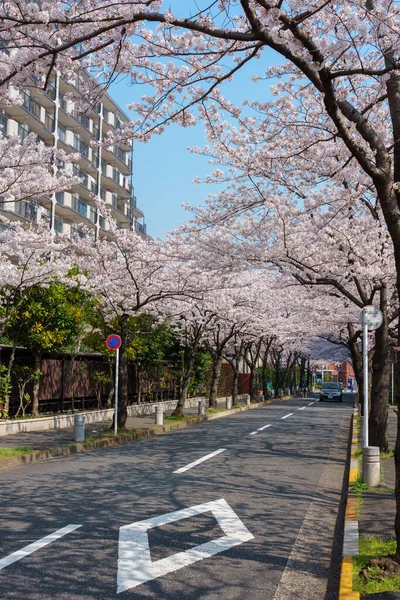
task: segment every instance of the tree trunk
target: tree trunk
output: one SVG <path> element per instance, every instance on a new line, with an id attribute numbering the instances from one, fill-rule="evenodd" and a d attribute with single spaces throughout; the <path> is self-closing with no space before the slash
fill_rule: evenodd
<path id="1" fill-rule="evenodd" d="M 122 430 L 126 430 L 127 413 L 128 403 L 128 363 L 127 356 L 128 334 L 128 323 L 129 319 L 128 315 L 123 315 L 120 320 L 121 328 L 121 337 L 122 343 L 119 352 L 119 369 L 118 404 L 118 422 L 117 427 Z"/>
<path id="2" fill-rule="evenodd" d="M 306 383 L 306 360 L 303 356 L 301 359 L 300 366 L 300 377 L 299 386 L 302 390 L 304 383 Z"/>
<path id="3" fill-rule="evenodd" d="M 211 383 L 210 387 L 209 404 L 209 408 L 217 408 L 217 400 L 218 388 L 221 375 L 222 365 L 222 357 L 221 353 L 217 351 L 213 359 L 213 365 Z"/>
<path id="4" fill-rule="evenodd" d="M 233 373 L 232 394 L 232 405 L 234 405 L 238 404 L 239 388 L 239 372 L 238 365 L 233 366 L 235 365 L 232 364 Z"/>
<path id="5" fill-rule="evenodd" d="M 276 354 L 275 369 L 275 383 L 274 396 L 275 398 L 279 398 L 279 386 L 280 372 L 281 356 L 281 352 L 280 352 Z"/>
<path id="6" fill-rule="evenodd" d="M 171 416 L 179 417 L 183 416 L 183 410 L 185 402 L 187 398 L 191 379 L 193 372 L 197 350 L 197 348 L 189 348 L 188 359 L 186 363 L 186 368 L 182 380 L 182 384 L 180 394 L 177 405 Z"/>
<path id="7" fill-rule="evenodd" d="M 7 368 L 7 375 L 10 379 L 11 381 L 11 373 L 15 358 L 16 346 L 17 346 L 18 338 L 13 339 L 13 345 L 9 361 Z M 10 399 L 8 395 L 7 394 L 4 398 L 4 408 L 7 412 L 8 415 L 9 407 L 9 403 Z"/>
<path id="8" fill-rule="evenodd" d="M 40 376 L 33 382 L 33 392 L 32 413 L 32 417 L 35 418 L 39 416 L 39 403 L 40 381 Z M 38 352 L 34 352 L 34 369 L 40 372 L 41 368 L 41 359 L 42 355 L 41 351 L 36 351 Z"/>
<path id="9" fill-rule="evenodd" d="M 307 364 L 307 377 L 306 384 L 308 389 L 311 389 L 312 383 L 312 373 L 310 367 L 310 359 L 308 359 Z"/>
<path id="10" fill-rule="evenodd" d="M 389 358 L 389 339 L 388 326 L 387 303 L 387 291 L 384 284 L 380 292 L 380 306 L 383 316 L 383 324 L 376 330 L 375 337 L 375 348 L 372 363 L 371 409 L 369 416 L 369 446 L 379 446 L 381 451 L 387 452 L 388 448 L 387 429 L 389 385 L 391 372 L 391 366 Z"/>
<path id="11" fill-rule="evenodd" d="M 268 400 L 268 387 L 267 382 L 268 384 L 267 377 L 267 359 L 264 354 L 262 366 L 262 385 L 264 400 Z"/>
<path id="12" fill-rule="evenodd" d="M 256 370 L 253 364 L 250 367 L 249 389 L 250 400 L 254 400 L 255 399 L 256 375 Z"/>

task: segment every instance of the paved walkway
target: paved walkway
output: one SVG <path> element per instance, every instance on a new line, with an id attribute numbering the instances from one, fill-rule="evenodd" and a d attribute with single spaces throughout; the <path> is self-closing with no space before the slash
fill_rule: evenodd
<path id="1" fill-rule="evenodd" d="M 28 446 L 31 450 L 46 450 L 61 446 L 65 446 L 74 442 L 74 428 L 70 427 L 71 428 L 55 429 L 38 432 L 19 433 L 0 437 L 0 448 L 11 448 Z M 111 429 L 112 421 L 110 420 L 98 423 L 87 424 L 85 428 L 86 436 L 86 441 L 98 439 L 102 437 L 107 437 L 107 429 Z M 142 416 L 128 417 L 127 422 L 127 428 L 133 431 L 153 428 L 155 425 L 155 415 L 146 415 Z M 184 416 L 197 416 L 198 412 L 197 408 L 184 408 Z M 220 401 L 219 408 L 225 407 L 225 401 Z M 173 411 L 165 411 L 164 416 L 170 415 Z"/>
<path id="2" fill-rule="evenodd" d="M 363 502 L 361 507 L 359 523 L 359 533 L 363 536 L 371 536 L 375 535 L 385 538 L 394 538 L 395 502 L 394 490 L 395 486 L 395 472 L 394 457 L 381 460 L 381 468 L 383 472 L 383 481 L 381 485 L 375 488 L 362 493 Z M 396 440 L 397 430 L 397 416 L 393 409 L 389 406 L 388 427 L 388 436 L 390 449 L 394 449 Z M 383 593 L 364 596 L 362 600 L 400 600 L 400 592 L 386 592 Z"/>

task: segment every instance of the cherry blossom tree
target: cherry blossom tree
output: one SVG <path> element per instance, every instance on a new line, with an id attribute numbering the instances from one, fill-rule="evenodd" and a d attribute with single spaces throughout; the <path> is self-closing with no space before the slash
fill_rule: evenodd
<path id="1" fill-rule="evenodd" d="M 35 135 L 31 133 L 22 140 L 20 136 L 14 135 L 7 137 L 0 131 L 0 198 L 3 209 L 7 209 L 8 203 L 39 198 L 44 195 L 50 195 L 54 192 L 67 189 L 78 180 L 53 166 L 66 162 L 70 162 L 77 158 L 76 154 L 69 155 L 61 150 L 45 146 L 43 142 L 37 140 Z"/>
<path id="2" fill-rule="evenodd" d="M 111 240 L 103 238 L 96 241 L 89 237 L 71 241 L 69 250 L 78 270 L 76 277 L 83 288 L 93 294 L 98 308 L 105 323 L 120 334 L 122 341 L 120 352 L 120 390 L 118 410 L 118 429 L 126 429 L 128 398 L 128 364 L 127 349 L 133 334 L 129 328 L 129 319 L 143 312 L 149 312 L 157 315 L 161 310 L 161 300 L 164 308 L 169 301 L 181 296 L 195 296 L 205 285 L 204 281 L 195 276 L 192 263 L 172 259 L 174 254 L 179 254 L 178 248 L 173 250 L 160 241 L 143 238 L 133 231 L 118 229 L 110 220 L 109 225 L 113 235 Z"/>
<path id="3" fill-rule="evenodd" d="M 54 280 L 65 277 L 71 264 L 65 254 L 65 240 L 61 238 L 52 236 L 49 231 L 39 228 L 24 229 L 19 223 L 11 223 L 6 219 L 2 219 L 4 229 L 0 233 L 0 336 L 2 336 L 10 320 L 22 304 L 28 291 L 38 285 L 46 285 Z"/>

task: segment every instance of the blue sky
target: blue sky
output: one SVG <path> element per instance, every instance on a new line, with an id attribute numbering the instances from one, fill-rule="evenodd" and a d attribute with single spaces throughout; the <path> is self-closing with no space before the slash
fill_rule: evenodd
<path id="1" fill-rule="evenodd" d="M 167 231 L 174 229 L 191 218 L 191 214 L 180 206 L 184 203 L 196 206 L 202 203 L 208 193 L 215 193 L 218 189 L 202 184 L 192 184 L 193 179 L 198 176 L 202 177 L 212 171 L 213 167 L 208 164 L 208 159 L 188 151 L 187 146 L 203 146 L 205 142 L 203 125 L 200 123 L 193 128 L 181 128 L 174 125 L 167 127 L 163 134 L 155 136 L 146 144 L 135 142 L 134 149 L 134 185 L 139 207 L 144 211 L 148 234 L 154 237 L 163 237 Z M 257 99 L 265 101 L 270 99 L 269 82 L 261 81 L 255 85 L 250 78 L 254 74 L 261 75 L 270 64 L 278 62 L 275 54 L 271 51 L 264 50 L 261 60 L 251 61 L 243 70 L 238 73 L 233 81 L 224 85 L 221 91 L 232 101 L 239 104 L 246 98 Z M 130 115 L 126 108 L 127 104 L 138 98 L 135 92 L 126 81 L 122 80 L 112 86 L 110 93 L 114 100 Z"/>

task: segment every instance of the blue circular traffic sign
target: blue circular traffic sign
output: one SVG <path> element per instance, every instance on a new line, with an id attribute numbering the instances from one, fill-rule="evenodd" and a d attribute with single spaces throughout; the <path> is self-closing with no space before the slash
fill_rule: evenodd
<path id="1" fill-rule="evenodd" d="M 108 336 L 106 340 L 106 344 L 109 349 L 112 350 L 116 350 L 120 348 L 122 344 L 122 341 L 120 336 L 116 334 L 111 334 L 113 335 Z"/>

